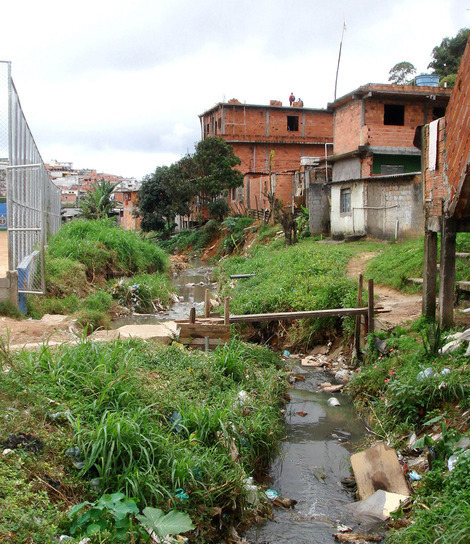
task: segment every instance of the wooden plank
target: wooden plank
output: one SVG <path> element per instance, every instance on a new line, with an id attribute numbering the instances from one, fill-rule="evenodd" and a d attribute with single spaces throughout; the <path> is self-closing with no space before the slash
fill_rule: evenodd
<path id="1" fill-rule="evenodd" d="M 355 329 L 354 342 L 357 360 L 362 360 L 361 345 L 361 315 L 356 315 Z M 363 286 L 363 275 L 359 273 L 358 284 L 357 306 L 360 307 L 362 306 Z"/>
<path id="2" fill-rule="evenodd" d="M 275 313 L 257 314 L 235 315 L 230 315 L 230 323 L 253 322 L 285 320 L 304 319 L 312 318 L 333 317 L 368 315 L 368 308 L 349 308 L 333 309 L 310 311 L 284 312 Z"/>
<path id="3" fill-rule="evenodd" d="M 210 301 L 210 290 L 206 288 L 205 292 L 204 311 L 204 316 L 209 319 L 210 315 L 211 306 Z"/>
<path id="4" fill-rule="evenodd" d="M 229 310 L 231 309 L 229 308 L 230 302 L 230 297 L 225 297 L 224 302 L 224 325 L 229 325 L 229 320 L 230 314 Z"/>
<path id="5" fill-rule="evenodd" d="M 231 280 L 232 279 L 247 278 L 255 276 L 255 274 L 253 273 L 251 274 L 240 274 L 230 275 Z"/>
<path id="6" fill-rule="evenodd" d="M 459 289 L 463 291 L 469 291 L 470 293 L 470 281 L 457 281 L 456 284 L 458 288 Z"/>
<path id="7" fill-rule="evenodd" d="M 183 323 L 179 325 L 180 331 L 179 335 L 180 339 L 183 338 L 203 338 L 207 336 L 214 338 L 224 338 L 228 339 L 230 336 L 230 326 L 226 325 L 194 324 L 185 324 Z"/>
<path id="8" fill-rule="evenodd" d="M 201 316 L 196 316 L 196 320 L 195 323 L 196 323 L 205 324 L 203 323 L 215 324 L 219 323 L 223 324 L 224 320 L 225 319 L 218 314 L 211 314 L 215 316 L 213 317 L 206 318 Z M 190 322 L 188 318 L 186 318 L 182 319 L 174 320 L 175 323 L 180 324 L 185 324 L 183 323 L 189 324 Z"/>
<path id="9" fill-rule="evenodd" d="M 368 334 L 374 334 L 374 284 L 373 279 L 370 279 L 368 283 Z"/>
<path id="10" fill-rule="evenodd" d="M 396 454 L 395 450 L 388 447 L 383 443 L 380 443 L 375 446 L 351 456 L 351 462 L 358 489 L 359 496 L 361 500 L 365 500 L 376 491 L 381 489 L 389 492 L 401 494 L 409 496 L 409 490 Z"/>
<path id="11" fill-rule="evenodd" d="M 192 307 L 190 310 L 189 322 L 190 324 L 194 324 L 195 323 L 196 315 L 196 311 L 195 307 Z"/>

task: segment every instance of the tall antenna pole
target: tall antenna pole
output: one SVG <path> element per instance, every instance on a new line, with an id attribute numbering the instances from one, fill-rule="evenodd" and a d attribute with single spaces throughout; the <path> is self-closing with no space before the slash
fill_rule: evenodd
<path id="1" fill-rule="evenodd" d="M 342 33 L 339 50 L 338 60 L 336 74 L 335 83 L 334 96 L 334 100 L 336 100 L 337 94 L 337 86 L 338 78 L 340 63 L 342 48 L 344 33 L 346 29 L 346 24 L 344 20 L 343 24 L 343 28 Z"/>

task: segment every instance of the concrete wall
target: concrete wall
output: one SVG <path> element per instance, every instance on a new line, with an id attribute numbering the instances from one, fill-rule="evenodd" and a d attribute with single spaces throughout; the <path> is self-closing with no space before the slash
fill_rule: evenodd
<path id="1" fill-rule="evenodd" d="M 352 158 L 339 161 L 333 164 L 333 181 L 339 181 L 353 179 L 358 179 L 362 177 L 361 160 L 358 158 Z"/>
<path id="2" fill-rule="evenodd" d="M 7 271 L 5 277 L 0 277 L 0 302 L 8 301 L 14 306 L 18 309 L 18 272 L 14 271 L 14 272 Z"/>
<path id="3" fill-rule="evenodd" d="M 365 215 L 363 208 L 367 205 L 364 189 L 364 184 L 361 180 L 357 182 L 348 182 L 333 184 L 331 187 L 331 234 L 333 238 L 342 238 L 352 236 L 360 236 L 366 234 Z M 351 188 L 351 212 L 344 213 L 340 213 L 341 189 L 345 188 Z"/>
<path id="4" fill-rule="evenodd" d="M 397 219 L 399 223 L 399 238 L 411 236 L 420 236 L 424 229 L 424 214 L 422 198 L 422 183 L 419 177 L 410 180 L 378 181 L 370 181 L 366 183 L 367 200 L 366 225 L 367 233 L 376 238 L 394 239 Z"/>

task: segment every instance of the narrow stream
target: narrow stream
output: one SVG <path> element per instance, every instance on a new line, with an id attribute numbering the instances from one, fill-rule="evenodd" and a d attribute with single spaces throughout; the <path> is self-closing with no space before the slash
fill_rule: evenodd
<path id="1" fill-rule="evenodd" d="M 349 476 L 349 459 L 353 444 L 364 436 L 365 426 L 355 413 L 352 404 L 346 395 L 334 394 L 341 406 L 329 406 L 327 401 L 334 395 L 330 393 L 315 392 L 319 383 L 326 381 L 324 371 L 296 368 L 295 372 L 305 374 L 306 381 L 296 383 L 289 392 L 291 399 L 286 411 L 286 439 L 281 445 L 281 449 L 271 468 L 269 487 L 278 492 L 280 496 L 297 500 L 294 510 L 274 507 L 274 520 L 253 528 L 246 535 L 248 542 L 262 544 L 281 544 L 285 543 L 308 544 L 334 543 L 333 533 L 337 532 L 337 526 L 343 524 L 355 526 L 346 509 L 347 504 L 353 502 L 353 497 L 341 486 L 340 479 Z"/>
<path id="2" fill-rule="evenodd" d="M 173 304 L 169 311 L 150 315 L 143 315 L 135 314 L 114 320 L 111 328 L 116 329 L 124 325 L 137 324 L 155 324 L 165 321 L 188 318 L 191 307 L 195 305 L 197 314 L 203 313 L 205 291 L 208 287 L 212 292 L 216 293 L 216 285 L 211 282 L 214 267 L 207 265 L 201 261 L 194 260 L 189 268 L 182 270 L 179 274 L 172 277 L 170 281 L 173 291 L 179 295 L 180 301 Z"/>
<path id="3" fill-rule="evenodd" d="M 298 381 L 289 392 L 291 400 L 286 409 L 286 439 L 282 442 L 280 451 L 270 470 L 269 487 L 278 492 L 279 496 L 297 500 L 295 509 L 274 508 L 274 520 L 251 528 L 245 536 L 250 544 L 321 544 L 334 542 L 333 534 L 341 524 L 355 526 L 345 507 L 354 500 L 340 483 L 342 478 L 349 476 L 349 459 L 354 443 L 362 439 L 365 433 L 365 426 L 355 413 L 351 402 L 346 395 L 317 392 L 318 384 L 329 379 L 322 370 L 295 367 L 294 372 L 305 376 L 305 381 Z M 180 295 L 180 301 L 174 304 L 168 312 L 147 316 L 135 315 L 114 321 L 114 328 L 129 324 L 151 324 L 188 317 L 191 306 L 195 306 L 198 314 L 203 312 L 205 289 L 210 288 L 215 294 L 217 286 L 211 282 L 213 269 L 200 261 L 193 261 L 192 266 L 173 278 L 171 282 L 174 291 Z M 339 401 L 341 406 L 329 406 L 328 401 L 334 395 Z"/>

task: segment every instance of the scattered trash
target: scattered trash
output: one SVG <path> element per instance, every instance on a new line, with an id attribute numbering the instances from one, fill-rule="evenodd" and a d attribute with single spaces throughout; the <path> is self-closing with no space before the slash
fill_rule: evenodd
<path id="1" fill-rule="evenodd" d="M 348 382 L 350 378 L 350 374 L 348 370 L 344 369 L 339 369 L 335 374 L 335 380 L 341 382 Z"/>
<path id="2" fill-rule="evenodd" d="M 265 494 L 269 500 L 273 500 L 272 501 L 279 497 L 279 495 L 277 491 L 271 489 L 267 489 L 265 492 Z"/>
<path id="3" fill-rule="evenodd" d="M 417 376 L 416 380 L 419 382 L 421 382 L 425 380 L 425 379 L 429 379 L 433 377 L 434 376 L 434 372 L 432 368 L 429 367 L 424 370 L 425 371 L 420 371 Z"/>
<path id="4" fill-rule="evenodd" d="M 80 454 L 80 450 L 78 446 L 74 446 L 66 450 L 65 455 L 72 458 L 72 463 L 75 468 L 79 470 L 83 469 L 85 465 L 85 463 L 82 459 Z"/>
<path id="5" fill-rule="evenodd" d="M 174 495 L 176 499 L 181 500 L 179 501 L 183 502 L 189 498 L 189 495 L 186 494 L 182 488 L 177 488 Z"/>
<path id="6" fill-rule="evenodd" d="M 180 424 L 181 420 L 182 422 L 182 417 L 180 413 L 175 411 L 174 411 L 169 418 L 171 423 L 173 424 L 173 429 L 178 433 L 182 430 L 182 426 Z"/>
<path id="7" fill-rule="evenodd" d="M 304 417 L 308 415 L 308 413 L 303 411 L 300 411 L 296 412 L 296 414 L 302 417 Z"/>
<path id="8" fill-rule="evenodd" d="M 320 386 L 324 392 L 337 392 L 344 388 L 346 384 L 344 383 L 342 384 L 325 386 L 325 384 L 323 384 Z"/>
<path id="9" fill-rule="evenodd" d="M 445 368 L 439 373 L 442 375 L 447 375 L 451 373 L 450 369 L 446 368 Z"/>
<path id="10" fill-rule="evenodd" d="M 14 450 L 7 448 L 3 450 L 2 455 L 5 456 L 11 453 L 13 453 Z"/>
<path id="11" fill-rule="evenodd" d="M 301 364 L 302 366 L 311 367 L 319 367 L 326 362 L 321 359 L 310 355 L 306 357 L 301 359 Z"/>
<path id="12" fill-rule="evenodd" d="M 244 406 L 249 397 L 248 393 L 244 390 L 241 390 L 237 395 L 237 399 L 238 399 L 236 403 L 237 406 Z"/>
<path id="13" fill-rule="evenodd" d="M 336 530 L 340 533 L 348 533 L 352 532 L 352 528 L 345 525 L 338 525 L 336 528 Z"/>
<path id="14" fill-rule="evenodd" d="M 328 405 L 334 407 L 340 406 L 340 402 L 335 397 L 331 397 L 327 402 Z"/>
<path id="15" fill-rule="evenodd" d="M 422 476 L 417 473 L 416 470 L 413 470 L 408 473 L 408 474 L 411 480 L 414 481 L 420 481 L 422 478 Z"/>
<path id="16" fill-rule="evenodd" d="M 358 502 L 347 505 L 346 507 L 357 519 L 364 520 L 381 520 L 383 521 L 389 518 L 391 513 L 398 509 L 402 505 L 408 501 L 408 495 L 404 495 L 395 493 L 391 493 L 381 489 L 376 491 L 366 499 Z"/>
<path id="17" fill-rule="evenodd" d="M 283 355 L 283 357 L 289 358 L 290 356 L 290 352 L 288 350 L 284 350 Z"/>
<path id="18" fill-rule="evenodd" d="M 376 348 L 382 355 L 386 354 L 388 350 L 386 349 L 387 339 L 380 339 L 375 336 L 373 338 L 374 344 Z"/>
<path id="19" fill-rule="evenodd" d="M 316 479 L 322 483 L 325 483 L 325 481 L 327 477 L 324 467 L 320 466 L 314 466 L 313 468 L 312 466 L 312 471 Z"/>
<path id="20" fill-rule="evenodd" d="M 47 418 L 57 423 L 65 423 L 69 421 L 69 419 L 72 415 L 70 411 L 61 411 L 51 414 L 47 414 Z"/>
<path id="21" fill-rule="evenodd" d="M 354 533 L 345 534 L 340 532 L 332 535 L 340 542 L 380 542 L 383 538 L 377 535 L 370 535 L 366 534 Z"/>
<path id="22" fill-rule="evenodd" d="M 59 538 L 59 542 L 63 542 L 67 540 L 73 540 L 73 537 L 66 535 L 61 535 Z"/>
<path id="23" fill-rule="evenodd" d="M 255 485 L 252 477 L 244 479 L 244 487 L 246 494 L 246 499 L 248 503 L 253 506 L 259 506 L 259 488 Z"/>
<path id="24" fill-rule="evenodd" d="M 416 433 L 412 432 L 409 437 L 408 443 L 408 447 L 412 449 L 413 449 L 415 444 L 417 440 L 417 436 Z"/>
<path id="25" fill-rule="evenodd" d="M 287 509 L 292 508 L 297 504 L 297 501 L 293 499 L 279 497 L 273 500 L 273 504 L 276 506 L 282 507 Z"/>
<path id="26" fill-rule="evenodd" d="M 395 450 L 388 447 L 383 443 L 379 443 L 375 446 L 355 454 L 351 456 L 351 463 L 356 480 L 359 496 L 361 500 L 366 499 L 375 493 L 378 489 L 405 496 L 409 496 L 409 490 Z"/>

